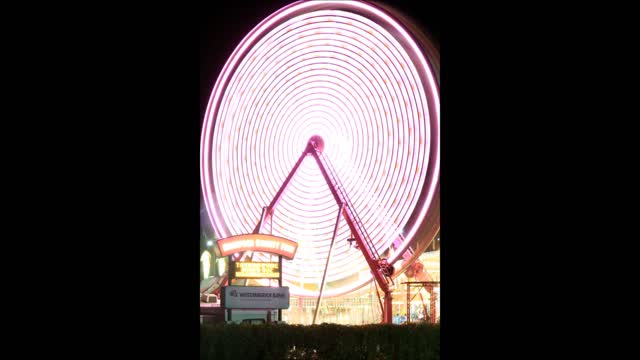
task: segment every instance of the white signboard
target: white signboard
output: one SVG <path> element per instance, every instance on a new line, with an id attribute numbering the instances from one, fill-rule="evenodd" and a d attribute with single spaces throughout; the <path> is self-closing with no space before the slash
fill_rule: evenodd
<path id="1" fill-rule="evenodd" d="M 289 309 L 289 287 L 249 286 L 225 286 L 222 290 L 222 306 L 228 309 Z"/>

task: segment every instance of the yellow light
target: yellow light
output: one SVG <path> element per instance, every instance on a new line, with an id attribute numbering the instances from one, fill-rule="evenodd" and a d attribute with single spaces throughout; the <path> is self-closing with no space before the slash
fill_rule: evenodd
<path id="1" fill-rule="evenodd" d="M 211 261 L 212 256 L 211 255 L 206 249 L 202 254 L 200 259 L 202 263 L 203 267 L 203 273 L 204 279 L 205 279 L 209 278 Z"/>
<path id="2" fill-rule="evenodd" d="M 271 278 L 278 279 L 280 274 L 279 269 L 279 264 L 276 262 L 235 262 L 235 278 Z"/>
<path id="3" fill-rule="evenodd" d="M 223 274 L 224 274 L 226 270 L 226 266 L 225 259 L 223 258 L 219 258 L 218 260 L 217 258 L 218 268 L 218 274 L 222 275 Z"/>

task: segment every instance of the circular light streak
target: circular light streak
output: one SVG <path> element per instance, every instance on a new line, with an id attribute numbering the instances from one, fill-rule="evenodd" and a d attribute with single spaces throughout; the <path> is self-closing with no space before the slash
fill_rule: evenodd
<path id="1" fill-rule="evenodd" d="M 205 117 L 201 147 L 201 177 L 206 206 L 218 237 L 251 233 L 259 220 L 262 208 L 270 203 L 312 136 L 321 136 L 324 141 L 323 153 L 331 162 L 378 252 L 388 255 L 391 263 L 398 261 L 419 230 L 428 211 L 435 211 L 432 202 L 437 193 L 439 172 L 439 90 L 432 69 L 415 41 L 401 24 L 378 7 L 359 1 L 295 2 L 271 15 L 252 30 L 236 49 L 224 67 L 212 93 Z M 309 156 L 303 162 L 281 199 L 273 217 L 272 234 L 297 241 L 299 245 L 296 258 L 283 264 L 284 281 L 294 295 L 316 295 L 329 249 L 338 207 L 315 161 Z M 344 240 L 350 236 L 349 228 L 342 218 L 327 274 L 326 296 L 338 295 L 357 289 L 371 280 L 363 255 Z M 267 222 L 263 231 L 272 229 Z M 393 242 L 396 249 L 388 251 Z"/>

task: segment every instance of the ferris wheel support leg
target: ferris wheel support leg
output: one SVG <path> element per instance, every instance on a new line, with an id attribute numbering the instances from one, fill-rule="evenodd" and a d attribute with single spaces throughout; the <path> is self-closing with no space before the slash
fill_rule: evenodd
<path id="1" fill-rule="evenodd" d="M 364 256 L 366 261 L 370 268 L 375 280 L 378 284 L 383 292 L 385 297 L 383 316 L 383 323 L 391 323 L 392 319 L 391 293 L 388 282 L 383 273 L 383 269 L 381 268 L 379 259 L 374 259 L 373 251 L 375 248 L 369 246 L 369 244 L 365 243 L 361 235 L 359 230 L 356 226 L 356 222 L 348 211 L 346 211 L 347 207 L 342 207 L 342 213 L 344 218 L 352 233 L 359 248 Z M 331 178 L 328 174 L 317 152 L 312 148 L 309 152 L 315 159 L 326 182 L 334 198 L 338 204 L 343 204 L 342 200 Z M 310 144 L 307 149 L 312 145 Z"/>
<path id="2" fill-rule="evenodd" d="M 385 294 L 384 304 L 383 323 L 388 324 L 392 323 L 392 300 L 391 293 L 389 292 Z"/>
<path id="3" fill-rule="evenodd" d="M 329 250 L 321 283 L 318 296 L 313 318 L 312 325 L 316 324 L 315 323 L 323 293 L 324 288 L 325 284 L 326 275 L 331 255 L 334 243 L 337 233 L 340 219 L 344 204 L 340 204 L 335 226 L 332 239 L 331 241 Z"/>
<path id="4" fill-rule="evenodd" d="M 258 234 L 261 233 L 262 229 L 263 226 L 267 216 L 267 207 L 263 207 L 261 215 L 260 220 L 255 229 L 254 230 L 254 234 Z"/>
<path id="5" fill-rule="evenodd" d="M 272 217 L 274 210 L 287 187 L 299 167 L 309 152 L 309 147 L 307 147 L 298 160 L 292 169 L 282 185 L 266 209 L 266 216 L 263 216 L 259 222 L 254 229 L 255 234 L 259 233 L 262 226 L 263 221 L 265 221 L 266 217 Z"/>

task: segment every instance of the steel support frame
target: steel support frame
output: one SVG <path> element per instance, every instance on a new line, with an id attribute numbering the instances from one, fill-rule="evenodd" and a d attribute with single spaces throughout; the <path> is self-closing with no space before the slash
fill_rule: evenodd
<path id="1" fill-rule="evenodd" d="M 405 282 L 401 284 L 407 284 L 407 323 L 410 323 L 410 302 L 413 298 L 410 298 L 410 287 L 419 287 L 418 292 L 423 288 L 424 288 L 429 292 L 430 296 L 430 303 L 429 322 L 433 323 L 437 323 L 436 314 L 436 294 L 434 290 L 435 286 L 441 283 L 438 281 L 420 281 L 416 282 Z M 424 302 L 420 293 L 421 300 L 424 308 Z"/>
<path id="2" fill-rule="evenodd" d="M 344 204 L 341 203 L 336 219 L 336 222 L 327 258 L 318 296 L 313 318 L 312 323 L 313 326 L 315 324 L 320 305 L 325 285 L 326 275 L 334 243 L 337 233 L 339 225 L 340 217 Z"/>
<path id="3" fill-rule="evenodd" d="M 342 202 L 339 195 L 318 154 L 313 141 L 309 141 L 305 149 L 276 194 L 269 205 L 264 209 L 260 220 L 254 229 L 253 233 L 258 234 L 261 230 L 265 221 L 271 219 L 278 204 L 284 192 L 290 183 L 293 177 L 302 163 L 306 156 L 311 155 L 315 159 L 326 182 L 333 196 L 340 208 L 342 215 L 349 227 L 359 248 L 364 256 L 366 261 L 370 268 L 376 282 L 384 294 L 383 315 L 382 323 L 392 323 L 392 300 L 391 291 L 387 280 L 383 273 L 380 265 L 371 252 L 368 245 L 364 241 L 351 216 Z"/>

